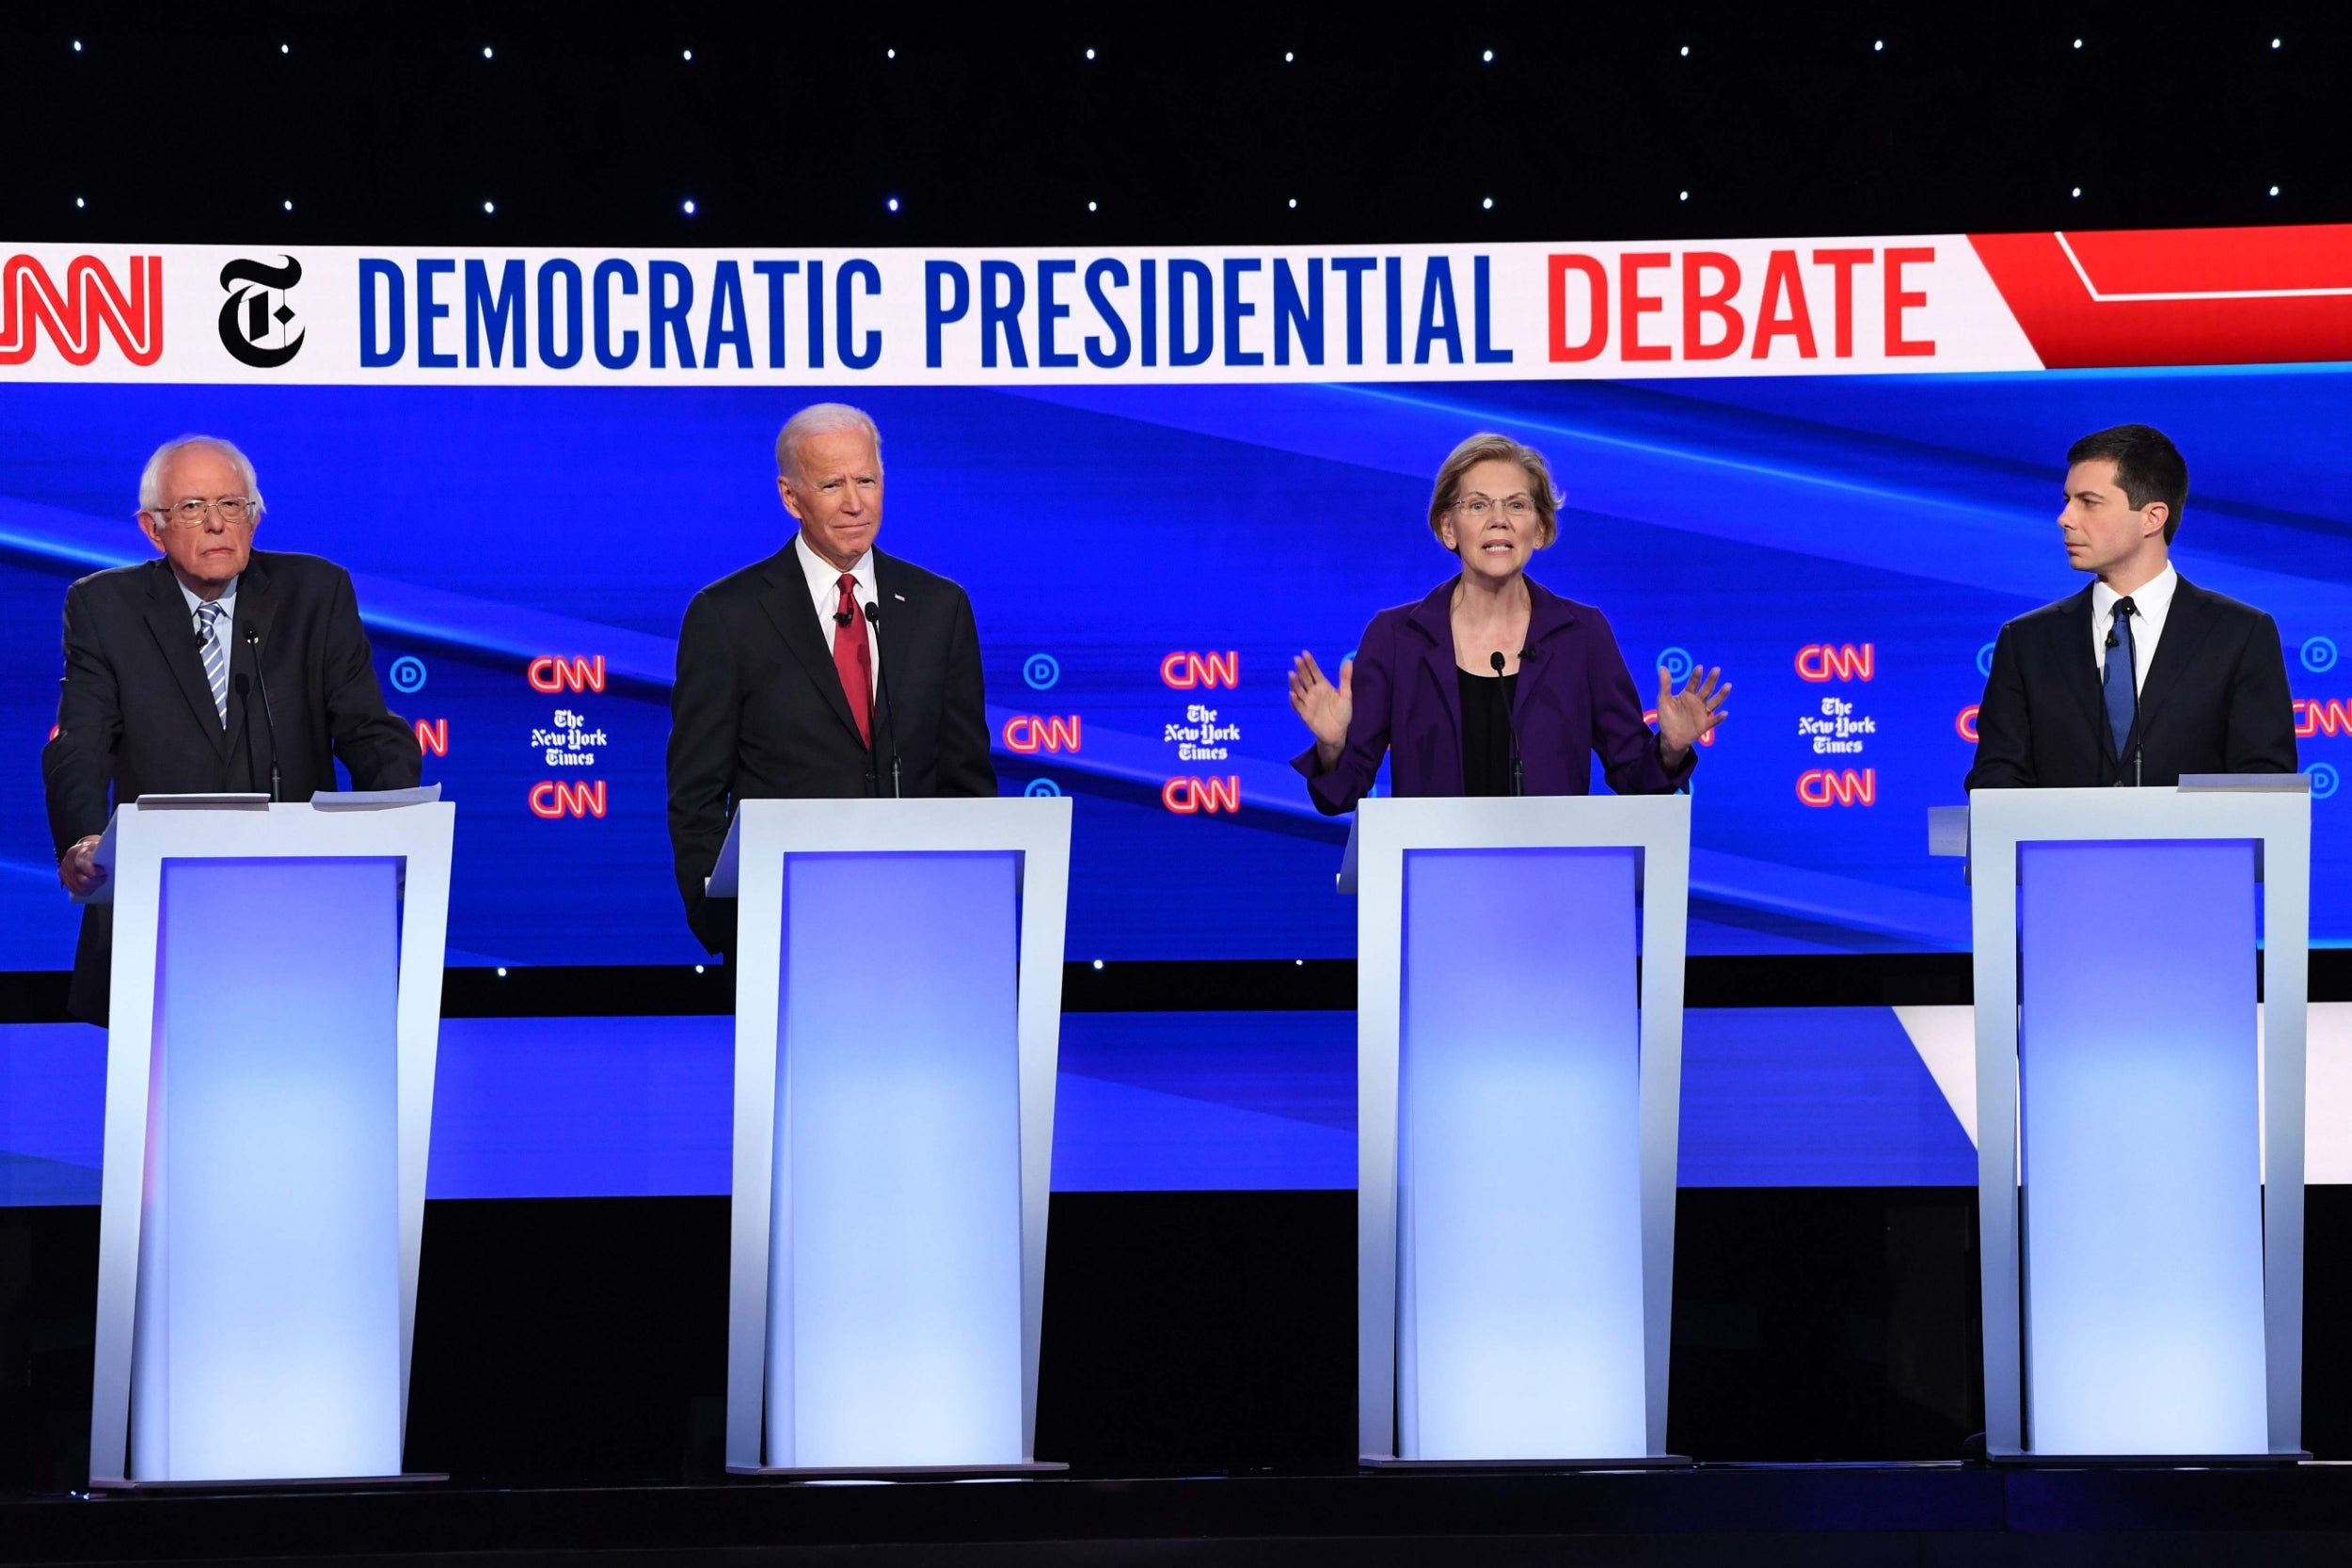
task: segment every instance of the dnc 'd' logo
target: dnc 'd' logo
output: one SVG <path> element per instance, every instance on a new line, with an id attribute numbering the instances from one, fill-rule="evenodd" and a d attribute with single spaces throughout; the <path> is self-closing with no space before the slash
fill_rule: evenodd
<path id="1" fill-rule="evenodd" d="M 221 287 L 229 293 L 218 316 L 218 331 L 223 347 L 239 362 L 255 369 L 275 369 L 289 363 L 300 350 L 308 332 L 293 330 L 297 318 L 287 297 L 303 277 L 300 262 L 287 255 L 277 267 L 250 259 L 237 259 L 226 264 L 219 275 Z"/>
<path id="2" fill-rule="evenodd" d="M 118 283 L 109 269 L 92 255 L 76 256 L 66 267 L 62 287 L 37 258 L 18 253 L 0 264 L 0 366 L 31 361 L 44 333 L 68 365 L 89 366 L 101 351 L 103 331 L 132 364 L 150 367 L 159 358 L 163 346 L 163 294 L 160 256 L 130 257 L 127 286 Z"/>

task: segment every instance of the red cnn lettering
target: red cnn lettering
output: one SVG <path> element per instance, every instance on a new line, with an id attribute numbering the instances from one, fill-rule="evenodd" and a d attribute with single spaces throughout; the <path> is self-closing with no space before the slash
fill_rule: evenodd
<path id="1" fill-rule="evenodd" d="M 42 327 L 68 364 L 87 367 L 98 355 L 102 327 L 131 364 L 154 365 L 163 349 L 163 296 L 160 256 L 129 258 L 129 290 L 118 287 L 111 274 L 94 256 L 78 256 L 68 265 L 65 290 L 58 290 L 38 259 L 16 254 L 0 266 L 0 365 L 23 364 L 32 357 L 38 342 L 37 325 Z"/>
<path id="2" fill-rule="evenodd" d="M 1643 271 L 1668 266 L 1672 261 L 1671 253 L 1624 253 L 1620 257 L 1620 298 L 1619 316 L 1622 326 L 1621 358 L 1626 361 L 1663 361 L 1672 357 L 1672 350 L 1666 345 L 1645 345 L 1640 340 L 1641 316 L 1662 311 L 1664 296 L 1640 293 L 1640 276 Z"/>
<path id="3" fill-rule="evenodd" d="M 604 656 L 596 655 L 587 658 L 543 657 L 532 661 L 528 668 L 527 677 L 532 689 L 545 693 L 557 693 L 564 690 L 603 692 L 606 675 Z"/>
<path id="4" fill-rule="evenodd" d="M 1800 358 L 1810 359 L 1819 356 L 1801 273 L 1794 250 L 1774 250 L 1770 256 L 1752 352 L 1752 358 L 1767 359 L 1773 339 L 1784 336 L 1794 338 Z"/>
<path id="5" fill-rule="evenodd" d="M 1205 779 L 1198 776 L 1170 778 L 1163 786 L 1162 797 L 1164 807 L 1172 813 L 1183 815 L 1223 812 L 1229 814 L 1238 812 L 1241 799 L 1238 776 L 1229 776 L 1219 779 Z"/>
<path id="6" fill-rule="evenodd" d="M 1867 768 L 1857 774 L 1852 770 L 1810 770 L 1799 775 L 1796 786 L 1799 799 L 1808 807 L 1849 806 L 1856 804 L 1870 806 L 1875 804 L 1875 768 Z"/>
<path id="7" fill-rule="evenodd" d="M 2296 715 L 2295 732 L 2297 736 L 2310 737 L 2320 735 L 2334 736 L 2352 729 L 2352 712 L 2341 699 L 2328 699 L 2324 702 L 2317 700 L 2296 700 L 2294 705 Z"/>
<path id="8" fill-rule="evenodd" d="M 602 818 L 607 813 L 607 788 L 604 780 L 588 784 L 564 784 L 547 780 L 533 785 L 528 797 L 529 808 L 535 816 L 551 820 L 567 816 Z"/>
<path id="9" fill-rule="evenodd" d="M 1238 686 L 1238 653 L 1236 649 L 1221 655 L 1182 652 L 1166 655 L 1160 667 L 1160 675 L 1165 685 L 1172 689 L 1186 689 L 1222 686 L 1231 689 Z"/>
<path id="10" fill-rule="evenodd" d="M 1925 306 L 1928 296 L 1925 291 L 1906 292 L 1903 288 L 1903 270 L 1906 265 L 1933 262 L 1933 247 L 1890 247 L 1885 254 L 1884 276 L 1884 352 L 1888 356 L 1931 356 L 1936 350 L 1932 340 L 1908 340 L 1902 336 L 1904 310 Z"/>
<path id="11" fill-rule="evenodd" d="M 1609 334 L 1608 309 L 1608 282 L 1605 267 L 1597 258 L 1581 254 L 1552 254 L 1549 259 L 1549 356 L 1552 362 L 1583 362 L 1597 357 L 1606 347 Z M 1589 301 L 1586 337 L 1581 343 L 1570 345 L 1566 339 L 1566 277 L 1571 269 L 1584 275 Z"/>
<path id="12" fill-rule="evenodd" d="M 1017 715 L 1007 720 L 1001 732 L 1004 744 L 1009 751 L 1024 754 L 1039 752 L 1075 752 L 1081 750 L 1081 718 L 1074 715 L 1067 718 Z"/>
<path id="13" fill-rule="evenodd" d="M 1858 649 L 1850 644 L 1834 647 L 1826 644 L 1811 644 L 1799 649 L 1795 658 L 1795 670 L 1802 679 L 1814 683 L 1873 679 L 1874 644 L 1865 643 Z"/>
<path id="14" fill-rule="evenodd" d="M 435 721 L 416 721 L 414 727 L 421 752 L 446 757 L 449 747 L 447 719 Z"/>
<path id="15" fill-rule="evenodd" d="M 1972 705 L 1962 709 L 1956 717 L 1955 727 L 1960 737 L 1973 744 L 1979 739 L 1977 725 L 1980 708 L 1979 705 Z"/>
<path id="16" fill-rule="evenodd" d="M 1710 747 L 1714 744 L 1715 735 L 1714 730 L 1710 729 L 1700 736 L 1698 744 Z M 1658 717 L 1656 709 L 1644 712 L 1643 721 L 1645 725 L 1656 726 Z"/>
<path id="17" fill-rule="evenodd" d="M 1740 285 L 1740 269 L 1729 254 L 1701 251 L 1686 253 L 1683 259 L 1682 353 L 1685 360 L 1714 360 L 1735 355 L 1744 339 L 1745 322 L 1740 310 L 1731 303 Z M 1704 336 L 1705 321 L 1711 315 L 1725 328 L 1719 341 L 1708 342 Z M 1704 285 L 1704 275 L 1711 270 L 1719 277 L 1721 286 L 1709 292 Z"/>
<path id="18" fill-rule="evenodd" d="M 1868 248 L 1830 248 L 1814 250 L 1812 257 L 1813 264 L 1832 267 L 1834 278 L 1834 356 L 1840 358 L 1851 357 L 1853 353 L 1853 271 L 1857 266 L 1870 264 L 1876 253 Z"/>

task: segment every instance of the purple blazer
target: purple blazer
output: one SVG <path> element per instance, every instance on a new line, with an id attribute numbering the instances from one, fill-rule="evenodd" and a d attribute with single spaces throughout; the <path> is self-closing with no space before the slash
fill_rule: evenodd
<path id="1" fill-rule="evenodd" d="M 1529 578 L 1532 612 L 1513 706 L 1527 795 L 1588 794 L 1591 753 L 1599 753 L 1610 786 L 1618 794 L 1666 794 L 1682 786 L 1695 766 L 1695 748 L 1671 771 L 1661 763 L 1660 738 L 1643 721 L 1644 705 L 1605 617 L 1597 609 L 1556 595 Z M 1360 638 L 1353 673 L 1353 718 L 1342 754 L 1331 771 L 1319 773 L 1313 745 L 1294 760 L 1321 813 L 1336 816 L 1353 809 L 1376 777 L 1384 751 L 1391 755 L 1393 793 L 1400 797 L 1446 797 L 1463 794 L 1460 696 L 1450 613 L 1453 578 L 1418 603 L 1380 610 Z"/>

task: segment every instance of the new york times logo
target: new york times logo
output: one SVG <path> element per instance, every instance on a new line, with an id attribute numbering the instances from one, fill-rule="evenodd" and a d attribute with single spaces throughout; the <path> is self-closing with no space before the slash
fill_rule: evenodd
<path id="1" fill-rule="evenodd" d="M 285 297 L 303 277 L 299 262 L 288 255 L 280 267 L 247 259 L 233 260 L 221 270 L 220 284 L 229 293 L 218 317 L 219 335 L 225 349 L 239 362 L 255 369 L 275 369 L 289 363 L 301 349 L 307 331 L 288 333 L 296 318 Z"/>

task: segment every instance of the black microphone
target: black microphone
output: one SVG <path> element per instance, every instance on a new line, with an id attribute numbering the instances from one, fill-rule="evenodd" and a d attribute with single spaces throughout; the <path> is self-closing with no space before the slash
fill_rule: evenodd
<path id="1" fill-rule="evenodd" d="M 1510 794 L 1516 797 L 1523 794 L 1522 761 L 1516 728 L 1511 691 L 1506 688 L 1503 692 L 1502 709 L 1504 714 L 1509 745 L 1510 773 Z M 1490 665 L 1499 678 L 1503 675 L 1506 662 L 1504 655 L 1499 650 L 1490 655 Z"/>
<path id="2" fill-rule="evenodd" d="M 836 626 L 846 627 L 851 623 L 852 615 L 849 610 L 844 610 L 835 611 L 833 617 Z"/>
<path id="3" fill-rule="evenodd" d="M 886 723 L 889 727 L 891 773 L 894 798 L 901 798 L 900 763 L 895 731 L 895 704 L 891 701 L 888 689 L 889 668 L 885 661 L 880 671 L 880 682 Z M 863 608 L 866 623 L 875 628 L 878 644 L 879 641 L 879 604 L 869 603 Z"/>
<path id="4" fill-rule="evenodd" d="M 278 802 L 281 791 L 278 755 L 274 725 L 274 714 L 262 667 L 262 647 L 261 631 L 258 626 L 247 625 L 245 639 L 253 657 L 255 682 L 260 691 L 270 752 L 270 800 L 273 804 Z"/>

